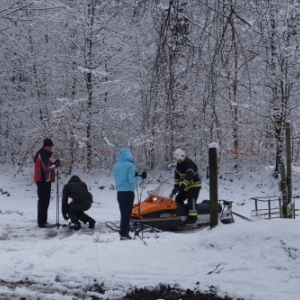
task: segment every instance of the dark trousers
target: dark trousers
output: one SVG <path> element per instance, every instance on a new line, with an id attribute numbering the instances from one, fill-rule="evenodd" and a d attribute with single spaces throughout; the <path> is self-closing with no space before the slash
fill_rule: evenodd
<path id="1" fill-rule="evenodd" d="M 50 201 L 51 189 L 51 182 L 36 182 L 37 186 L 38 201 L 37 216 L 37 221 L 39 226 L 40 226 L 44 225 L 47 221 L 47 213 Z"/>
<path id="2" fill-rule="evenodd" d="M 134 192 L 130 191 L 126 191 L 122 192 L 118 192 L 117 195 L 117 199 L 119 204 L 120 214 L 121 215 L 120 222 L 120 230 L 119 232 L 121 236 L 125 236 L 129 234 L 132 209 L 134 201 L 135 196 Z"/>
<path id="3" fill-rule="evenodd" d="M 177 194 L 175 200 L 178 204 L 182 204 L 183 205 L 185 200 L 187 199 L 188 203 L 188 214 L 190 215 L 197 214 L 196 206 L 196 202 L 198 198 L 200 192 L 200 188 L 192 188 L 186 192 L 181 193 Z"/>
<path id="4" fill-rule="evenodd" d="M 68 208 L 67 213 L 72 223 L 77 223 L 79 220 L 86 224 L 90 217 L 86 214 L 83 212 L 90 209 L 92 205 L 92 202 L 81 202 L 77 203 L 73 201 L 69 204 Z"/>

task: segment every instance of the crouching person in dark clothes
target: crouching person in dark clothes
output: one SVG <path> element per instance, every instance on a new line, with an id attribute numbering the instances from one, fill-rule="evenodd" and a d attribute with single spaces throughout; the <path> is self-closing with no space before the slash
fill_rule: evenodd
<path id="1" fill-rule="evenodd" d="M 82 181 L 77 175 L 71 177 L 71 178 L 68 182 L 64 187 L 63 191 L 62 206 L 62 213 L 65 220 L 68 220 L 70 217 L 71 223 L 69 227 L 71 229 L 78 230 L 82 227 L 80 222 L 81 220 L 84 224 L 89 223 L 88 228 L 94 228 L 95 224 L 95 220 L 93 219 L 84 212 L 90 209 L 92 205 L 93 199 L 92 194 L 88 190 L 86 183 Z M 68 200 L 69 196 L 73 201 L 68 205 Z"/>

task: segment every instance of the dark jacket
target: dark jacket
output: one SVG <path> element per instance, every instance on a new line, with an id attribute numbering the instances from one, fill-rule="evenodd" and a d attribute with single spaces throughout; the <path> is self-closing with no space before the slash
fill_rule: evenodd
<path id="1" fill-rule="evenodd" d="M 62 212 L 63 214 L 67 213 L 68 207 L 68 199 L 69 197 L 73 199 L 73 202 L 78 203 L 86 202 L 91 203 L 93 202 L 93 198 L 91 193 L 88 190 L 86 183 L 83 182 L 77 175 L 71 177 L 71 178 L 68 182 L 64 187 L 63 189 L 62 202 Z"/>
<path id="2" fill-rule="evenodd" d="M 36 154 L 34 160 L 35 165 L 34 168 L 34 180 L 37 182 L 54 182 L 55 180 L 55 166 L 51 160 L 52 152 L 48 152 L 43 148 L 41 148 Z"/>
<path id="3" fill-rule="evenodd" d="M 175 173 L 175 174 L 174 186 L 178 188 L 181 182 L 185 187 L 186 191 L 192 188 L 201 188 L 201 181 L 197 165 L 189 158 L 187 156 L 184 161 L 181 163 L 177 163 Z"/>

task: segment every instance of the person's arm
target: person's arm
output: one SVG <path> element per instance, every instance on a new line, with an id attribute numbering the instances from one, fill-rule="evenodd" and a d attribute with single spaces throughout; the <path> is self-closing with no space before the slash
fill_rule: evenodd
<path id="1" fill-rule="evenodd" d="M 185 178 L 183 182 L 184 185 L 186 186 L 190 185 L 193 178 L 195 174 L 195 172 L 197 168 L 194 162 L 190 161 L 188 161 L 187 165 L 187 169 Z"/>
<path id="2" fill-rule="evenodd" d="M 84 181 L 83 184 L 85 191 L 85 199 L 86 201 L 90 201 L 93 202 L 93 195 L 88 191 L 88 187 L 86 183 Z"/>
<path id="3" fill-rule="evenodd" d="M 55 169 L 55 166 L 50 159 L 48 161 L 48 158 L 44 155 L 43 155 L 40 153 L 39 155 L 41 166 L 44 172 L 49 172 L 54 169 Z"/>
<path id="4" fill-rule="evenodd" d="M 179 173 L 177 169 L 177 166 L 176 166 L 174 178 L 174 188 L 178 188 L 180 183 L 180 177 Z"/>
<path id="5" fill-rule="evenodd" d="M 140 175 L 136 175 L 135 165 L 133 164 L 129 167 L 128 172 L 128 180 L 130 183 L 134 183 L 138 182 L 142 180 L 142 177 Z"/>

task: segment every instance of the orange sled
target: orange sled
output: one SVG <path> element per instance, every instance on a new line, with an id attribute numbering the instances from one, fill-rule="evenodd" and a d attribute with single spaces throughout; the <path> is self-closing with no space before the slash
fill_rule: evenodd
<path id="1" fill-rule="evenodd" d="M 163 230 L 168 230 L 184 228 L 188 226 L 191 227 L 195 227 L 203 225 L 208 225 L 210 222 L 210 200 L 204 200 L 196 205 L 198 216 L 196 222 L 193 224 L 187 224 L 188 214 L 188 209 L 186 204 L 182 205 L 178 205 L 170 196 L 172 188 L 171 184 L 161 183 L 145 200 L 133 206 L 131 217 L 133 225 L 142 224 Z M 232 202 L 221 200 L 219 202 L 218 209 L 220 221 L 225 224 L 233 223 L 234 221 L 231 211 Z"/>

